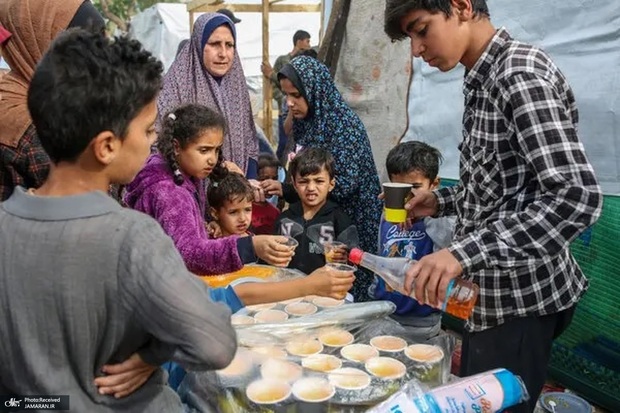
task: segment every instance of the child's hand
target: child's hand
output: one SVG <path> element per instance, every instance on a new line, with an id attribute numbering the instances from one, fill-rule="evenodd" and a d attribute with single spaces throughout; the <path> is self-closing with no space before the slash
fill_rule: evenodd
<path id="1" fill-rule="evenodd" d="M 94 382 L 97 387 L 100 394 L 105 394 L 110 395 L 118 399 L 129 395 L 141 387 L 149 378 L 158 367 L 150 365 L 142 360 L 138 353 L 134 353 L 125 361 L 121 363 L 112 365 L 105 365 L 102 369 L 106 376 L 97 377 Z"/>
<path id="2" fill-rule="evenodd" d="M 234 163 L 230 161 L 225 161 L 224 160 L 223 165 L 229 172 L 237 173 L 243 175 L 245 175 L 241 168 Z"/>
<path id="3" fill-rule="evenodd" d="M 208 234 L 211 238 L 218 238 L 222 237 L 222 233 L 220 225 L 216 222 L 214 221 L 210 221 L 212 222 L 206 223 L 206 227 Z"/>
<path id="4" fill-rule="evenodd" d="M 253 179 L 249 179 L 251 180 L 248 180 L 254 191 L 254 202 L 260 203 L 264 203 L 266 200 L 266 196 L 264 191 L 261 185 L 261 182 L 258 181 Z"/>
<path id="5" fill-rule="evenodd" d="M 276 195 L 280 197 L 283 197 L 282 183 L 276 180 L 268 179 L 261 182 L 261 186 L 266 196 L 271 196 Z"/>
<path id="6" fill-rule="evenodd" d="M 352 271 L 342 271 L 330 269 L 329 267 L 325 266 L 313 271 L 307 278 L 308 282 L 313 285 L 312 294 L 322 296 L 329 297 L 340 300 L 345 298 L 347 293 L 351 288 L 355 279 L 355 277 Z"/>
<path id="7" fill-rule="evenodd" d="M 252 236 L 252 239 L 256 255 L 261 259 L 272 265 L 284 267 L 288 266 L 294 254 L 294 249 L 284 243 L 288 242 L 288 238 L 283 236 L 262 235 Z"/>

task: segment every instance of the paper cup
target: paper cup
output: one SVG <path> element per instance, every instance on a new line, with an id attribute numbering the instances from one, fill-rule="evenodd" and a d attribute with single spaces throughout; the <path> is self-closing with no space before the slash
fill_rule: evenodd
<path id="1" fill-rule="evenodd" d="M 274 310 L 268 309 L 270 310 L 262 310 L 256 313 L 254 317 L 256 323 L 277 323 L 282 322 L 287 320 L 289 316 L 286 312 L 279 310 Z"/>
<path id="2" fill-rule="evenodd" d="M 271 358 L 285 359 L 287 356 L 287 352 L 283 349 L 278 347 L 272 346 L 256 346 L 258 347 L 253 347 L 249 350 L 253 353 L 255 361 L 259 364 L 261 364 L 265 361 Z"/>
<path id="3" fill-rule="evenodd" d="M 355 390 L 361 390 L 367 388 L 370 384 L 371 380 L 369 375 L 365 372 L 359 369 L 348 367 L 337 369 L 329 373 L 328 380 L 337 388 L 348 391 Z"/>
<path id="4" fill-rule="evenodd" d="M 302 366 L 307 369 L 319 372 L 329 372 L 338 369 L 342 367 L 342 361 L 338 358 L 332 355 L 320 354 L 315 354 L 302 359 Z"/>
<path id="5" fill-rule="evenodd" d="M 280 301 L 279 304 L 285 306 L 289 304 L 301 302 L 304 298 L 305 297 L 296 297 L 298 298 L 294 298 L 287 300 Z"/>
<path id="6" fill-rule="evenodd" d="M 332 398 L 335 393 L 335 388 L 328 380 L 316 377 L 309 377 L 298 380 L 293 384 L 292 391 L 293 395 L 299 400 L 309 403 L 319 403 L 324 402 Z"/>
<path id="7" fill-rule="evenodd" d="M 397 183 L 383 183 L 383 188 L 385 205 L 384 209 L 386 222 L 399 223 L 406 222 L 407 218 L 407 211 L 403 208 L 410 194 L 413 187 L 411 184 Z"/>
<path id="8" fill-rule="evenodd" d="M 341 242 L 335 241 L 330 242 L 323 243 L 324 252 L 326 263 L 342 263 L 346 264 L 348 260 L 347 256 L 348 256 L 347 252 L 348 248 L 346 244 Z"/>
<path id="9" fill-rule="evenodd" d="M 259 312 L 259 311 L 272 309 L 279 303 L 274 302 L 273 303 L 269 303 L 253 305 L 247 306 L 245 307 L 247 311 L 254 312 Z"/>
<path id="10" fill-rule="evenodd" d="M 246 395 L 250 401 L 258 405 L 274 405 L 284 401 L 291 395 L 291 386 L 285 381 L 269 379 L 262 379 L 253 382 L 246 388 Z"/>
<path id="11" fill-rule="evenodd" d="M 329 308 L 333 308 L 338 307 L 344 304 L 344 300 L 338 300 L 328 297 L 317 297 L 312 300 L 312 303 L 318 307 L 326 309 Z"/>
<path id="12" fill-rule="evenodd" d="M 366 370 L 372 375 L 383 380 L 394 380 L 402 378 L 406 373 L 406 366 L 401 362 L 393 358 L 387 357 L 375 357 L 368 360 L 365 364 Z"/>
<path id="13" fill-rule="evenodd" d="M 252 355 L 248 351 L 240 347 L 231 362 L 226 368 L 215 371 L 218 375 L 227 377 L 242 376 L 248 374 L 252 368 L 253 364 Z"/>
<path id="14" fill-rule="evenodd" d="M 334 348 L 340 348 L 352 343 L 354 340 L 354 336 L 349 332 L 345 330 L 341 329 L 330 329 L 319 333 L 318 338 L 319 340 L 324 346 Z"/>
<path id="15" fill-rule="evenodd" d="M 305 357 L 320 353 L 323 349 L 323 345 L 316 339 L 307 339 L 305 340 L 295 340 L 290 342 L 286 345 L 286 349 L 289 354 L 295 356 L 301 357 Z"/>
<path id="16" fill-rule="evenodd" d="M 286 381 L 292 383 L 297 380 L 302 376 L 302 367 L 293 362 L 275 358 L 272 358 L 265 361 L 260 368 L 261 376 L 264 379 L 269 379 Z"/>
<path id="17" fill-rule="evenodd" d="M 232 315 L 231 318 L 231 323 L 233 326 L 250 325 L 255 324 L 255 320 L 253 317 L 245 315 Z"/>
<path id="18" fill-rule="evenodd" d="M 341 356 L 346 359 L 354 362 L 361 363 L 365 363 L 368 359 L 379 356 L 379 351 L 375 348 L 369 345 L 365 344 L 351 344 L 342 348 L 340 351 Z"/>
<path id="19" fill-rule="evenodd" d="M 317 306 L 313 304 L 305 302 L 299 302 L 295 303 L 287 304 L 284 310 L 285 312 L 292 316 L 304 316 L 313 314 L 317 312 Z"/>
<path id="20" fill-rule="evenodd" d="M 420 381 L 427 384 L 432 387 L 442 384 L 442 372 L 444 356 L 443 350 L 439 346 L 424 344 L 413 344 L 404 349 L 404 354 L 411 362 L 410 372 L 411 370 L 414 376 Z"/>
<path id="21" fill-rule="evenodd" d="M 384 335 L 382 336 L 377 336 L 370 340 L 370 345 L 372 346 L 381 352 L 390 353 L 397 353 L 402 351 L 407 346 L 407 342 L 403 339 L 395 336 Z"/>

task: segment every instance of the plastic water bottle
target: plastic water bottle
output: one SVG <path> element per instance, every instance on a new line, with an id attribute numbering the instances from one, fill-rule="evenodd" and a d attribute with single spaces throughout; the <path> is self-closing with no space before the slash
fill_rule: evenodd
<path id="1" fill-rule="evenodd" d="M 401 257 L 383 257 L 371 254 L 355 248 L 349 252 L 349 261 L 356 265 L 369 269 L 384 280 L 392 289 L 399 292 L 404 295 L 407 295 L 404 290 L 404 281 L 408 268 L 416 262 L 416 261 Z M 446 296 L 443 302 L 442 311 L 461 319 L 468 319 L 472 312 L 478 296 L 479 288 L 476 284 L 461 278 L 455 278 L 449 283 Z"/>
<path id="2" fill-rule="evenodd" d="M 498 369 L 461 379 L 425 392 L 420 383 L 415 380 L 409 382 L 396 394 L 389 399 L 368 411 L 372 413 L 488 413 L 499 412 L 528 400 L 529 396 L 522 379 L 505 369 Z"/>

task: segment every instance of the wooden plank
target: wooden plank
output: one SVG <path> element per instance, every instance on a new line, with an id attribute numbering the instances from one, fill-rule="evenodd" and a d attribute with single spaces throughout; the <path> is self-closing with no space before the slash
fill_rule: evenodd
<path id="1" fill-rule="evenodd" d="M 335 0 L 332 6 L 331 14 L 324 39 L 319 50 L 319 59 L 325 63 L 330 68 L 330 72 L 333 78 L 335 75 L 346 28 L 351 0 Z"/>
<path id="2" fill-rule="evenodd" d="M 188 12 L 192 12 L 193 10 L 195 13 L 197 9 L 207 6 L 214 5 L 220 5 L 225 2 L 223 1 L 225 0 L 194 0 L 188 3 L 187 2 L 186 8 Z"/>
<path id="3" fill-rule="evenodd" d="M 268 140 L 273 143 L 272 122 L 272 87 L 270 79 L 263 76 L 263 130 Z M 270 5 L 269 0 L 262 0 L 262 35 L 263 57 L 263 61 L 269 62 L 270 55 L 269 54 L 269 21 Z"/>
<path id="4" fill-rule="evenodd" d="M 320 12 L 321 8 L 320 4 L 275 4 L 269 5 L 268 9 L 270 13 L 283 13 L 306 12 Z M 241 4 L 227 3 L 226 8 L 234 12 L 247 12 L 262 13 L 263 7 L 261 4 Z M 214 12 L 221 8 L 221 3 L 216 4 L 208 4 L 202 5 L 194 9 L 187 9 L 195 13 Z M 208 0 L 200 0 L 204 2 Z"/>

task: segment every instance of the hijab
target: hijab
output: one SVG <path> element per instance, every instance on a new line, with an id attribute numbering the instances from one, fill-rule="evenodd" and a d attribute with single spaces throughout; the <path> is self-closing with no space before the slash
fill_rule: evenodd
<path id="1" fill-rule="evenodd" d="M 333 81 L 328 68 L 318 60 L 307 56 L 298 56 L 282 67 L 277 78 L 288 78 L 305 99 L 308 105 L 308 115 L 303 119 L 293 119 L 293 133 L 296 143 L 302 146 L 318 146 L 330 150 L 334 139 L 343 139 L 348 138 L 353 142 L 361 143 L 367 139 L 366 131 L 360 119 L 344 100 Z"/>
<path id="2" fill-rule="evenodd" d="M 249 158 L 257 160 L 258 155 L 258 143 L 249 94 L 239 56 L 236 50 L 230 70 L 220 78 L 213 77 L 204 67 L 203 58 L 204 45 L 215 29 L 223 25 L 229 27 L 236 42 L 236 34 L 233 22 L 227 17 L 218 13 L 207 13 L 200 16 L 195 23 L 192 35 L 188 43 L 181 49 L 164 78 L 164 86 L 159 96 L 158 107 L 160 118 L 180 105 L 192 103 L 204 105 L 221 113 L 226 120 L 227 129 L 222 150 L 224 158 L 237 164 L 243 171 L 247 171 Z"/>
<path id="3" fill-rule="evenodd" d="M 58 34 L 69 27 L 78 10 L 83 6 L 91 21 L 93 16 L 90 2 L 82 0 L 5 0 L 0 3 L 0 22 L 12 35 L 3 45 L 3 57 L 12 70 L 0 80 L 0 143 L 13 147 L 17 147 L 19 141 L 32 122 L 27 106 L 27 91 L 37 64 Z M 100 22 L 90 22 L 103 24 L 103 19 L 97 14 Z"/>

